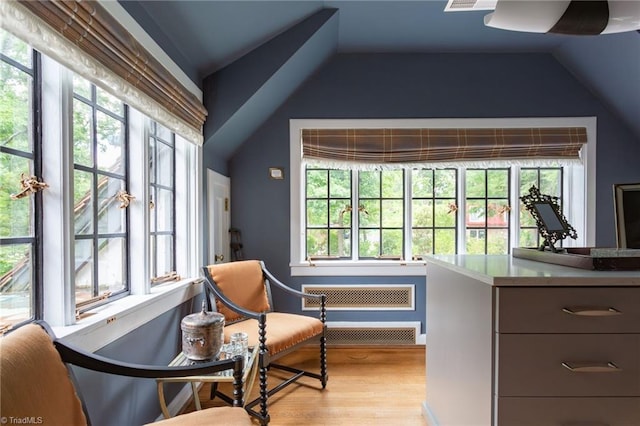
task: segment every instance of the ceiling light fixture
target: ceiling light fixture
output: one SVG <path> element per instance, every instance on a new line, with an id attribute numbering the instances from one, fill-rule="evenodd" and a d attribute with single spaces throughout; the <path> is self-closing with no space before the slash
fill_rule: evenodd
<path id="1" fill-rule="evenodd" d="M 483 10 L 495 9 L 492 13 L 487 14 L 484 18 L 484 24 L 490 27 L 514 31 L 576 35 L 595 35 L 640 30 L 640 1 L 636 0 L 495 0 L 449 0 L 444 11 Z"/>

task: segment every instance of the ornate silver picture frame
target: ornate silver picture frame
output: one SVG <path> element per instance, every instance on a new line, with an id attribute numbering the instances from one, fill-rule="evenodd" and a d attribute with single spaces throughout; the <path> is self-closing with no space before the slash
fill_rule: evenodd
<path id="1" fill-rule="evenodd" d="M 564 216 L 558 203 L 558 197 L 541 194 L 537 187 L 533 186 L 529 189 L 529 195 L 519 197 L 526 209 L 530 212 L 534 219 L 538 228 L 540 234 L 544 241 L 540 246 L 538 250 L 543 251 L 547 247 L 553 252 L 559 252 L 554 243 L 567 237 L 577 239 L 577 232 L 568 222 L 565 216 Z"/>

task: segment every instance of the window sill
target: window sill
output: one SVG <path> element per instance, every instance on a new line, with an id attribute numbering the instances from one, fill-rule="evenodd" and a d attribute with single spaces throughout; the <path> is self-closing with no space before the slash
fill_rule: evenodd
<path id="1" fill-rule="evenodd" d="M 198 295 L 202 293 L 201 278 L 192 278 L 173 283 L 164 284 L 152 288 L 150 294 L 140 295 L 131 295 L 102 306 L 88 312 L 88 316 L 79 320 L 74 325 L 52 327 L 56 336 L 66 342 L 90 352 L 94 352 L 141 326 Z"/>
<path id="2" fill-rule="evenodd" d="M 291 276 L 422 276 L 426 275 L 426 263 L 423 261 L 406 261 L 373 260 L 369 261 L 320 261 L 291 263 Z"/>

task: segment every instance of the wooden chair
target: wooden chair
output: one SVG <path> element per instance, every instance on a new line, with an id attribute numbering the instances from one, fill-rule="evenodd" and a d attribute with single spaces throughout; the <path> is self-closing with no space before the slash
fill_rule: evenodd
<path id="1" fill-rule="evenodd" d="M 270 420 L 268 409 L 268 398 L 303 376 L 319 379 L 324 390 L 328 379 L 326 360 L 326 295 L 307 294 L 291 288 L 278 280 L 266 269 L 263 261 L 247 260 L 206 266 L 203 268 L 206 279 L 206 300 L 215 302 L 215 309 L 226 317 L 224 331 L 226 342 L 234 332 L 246 332 L 249 337 L 249 346 L 259 346 L 259 370 L 260 396 L 246 404 L 245 408 L 265 426 Z M 284 291 L 287 296 L 316 299 L 320 308 L 319 318 L 304 315 L 278 312 L 274 311 L 271 293 L 271 285 Z M 319 343 L 319 364 L 320 374 L 314 373 L 283 365 L 272 363 L 283 356 L 309 343 Z M 267 388 L 267 371 L 272 367 L 294 374 L 283 382 L 269 390 Z M 257 404 L 261 404 L 259 413 L 254 408 Z"/>
<path id="2" fill-rule="evenodd" d="M 253 425 L 252 419 L 242 407 L 242 373 L 243 361 L 242 357 L 192 366 L 176 367 L 139 365 L 113 360 L 75 348 L 57 339 L 45 322 L 37 321 L 20 327 L 0 338 L 0 412 L 3 418 L 18 419 L 28 418 L 54 425 L 84 425 L 91 424 L 82 396 L 78 391 L 73 373 L 68 364 L 106 373 L 132 377 L 149 378 L 189 376 L 216 372 L 234 368 L 234 407 L 211 408 L 178 416 L 155 423 L 163 425 L 216 425 Z"/>

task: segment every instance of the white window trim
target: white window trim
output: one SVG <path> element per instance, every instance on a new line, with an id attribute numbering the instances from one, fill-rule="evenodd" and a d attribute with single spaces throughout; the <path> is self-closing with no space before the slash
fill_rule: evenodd
<path id="1" fill-rule="evenodd" d="M 192 299 L 202 293 L 201 278 L 182 280 L 178 282 L 159 285 L 154 287 L 149 294 L 130 295 L 92 310 L 91 315 L 70 325 L 62 326 L 52 326 L 55 336 L 65 341 L 89 352 L 93 352 L 102 348 L 165 313 Z"/>
<path id="2" fill-rule="evenodd" d="M 571 190 L 572 199 L 565 203 L 565 216 L 578 232 L 578 239 L 574 241 L 567 241 L 567 246 L 595 246 L 596 148 L 596 117 L 534 117 L 530 118 L 458 118 L 436 119 L 290 119 L 290 238 L 291 255 L 290 264 L 292 276 L 357 276 L 364 275 L 391 276 L 424 275 L 426 269 L 423 261 L 355 261 L 307 261 L 301 257 L 305 237 L 304 220 L 304 207 L 301 202 L 304 198 L 301 134 L 303 128 L 428 128 L 490 128 L 547 127 L 585 127 L 587 131 L 587 143 L 581 151 L 583 167 L 574 167 L 579 171 L 565 177 L 569 185 L 577 187 L 584 183 L 584 194 L 578 194 Z M 584 212 L 584 219 L 578 220 L 576 215 L 580 212 Z"/>
<path id="3" fill-rule="evenodd" d="M 43 193 L 43 256 L 42 263 L 44 280 L 52 281 L 61 285 L 44 285 L 44 318 L 51 326 L 74 323 L 75 297 L 72 286 L 74 261 L 73 244 L 74 239 L 73 218 L 73 192 L 68 190 L 68 182 L 72 182 L 73 168 L 72 144 L 61 142 L 71 140 L 72 117 L 70 113 L 72 100 L 69 93 L 63 90 L 64 86 L 69 86 L 70 75 L 62 66 L 45 55 L 41 55 L 42 66 L 42 158 L 48 161 L 42 161 L 42 179 L 50 185 Z"/>
<path id="4" fill-rule="evenodd" d="M 135 257 L 137 266 L 129 265 L 130 285 L 130 295 L 136 295 L 148 294 L 150 287 L 150 245 L 148 236 L 150 229 L 149 222 L 150 218 L 149 205 L 150 190 L 148 186 L 149 168 L 144 166 L 149 164 L 148 133 L 148 118 L 134 108 L 129 107 L 129 147 L 128 151 L 129 161 L 129 192 L 136 197 L 129 206 L 129 243 L 130 259 L 135 258 L 131 254 L 136 253 Z"/>
<path id="5" fill-rule="evenodd" d="M 149 208 L 148 167 L 142 166 L 148 164 L 147 118 L 130 106 L 129 111 L 129 130 L 130 192 L 136 197 L 130 206 L 130 262 L 130 295 L 91 310 L 91 314 L 79 320 L 75 318 L 75 294 L 72 287 L 74 269 L 73 192 L 68 190 L 73 175 L 72 128 L 72 105 L 71 74 L 54 60 L 42 54 L 43 144 L 43 180 L 49 183 L 49 188 L 43 192 L 43 233 L 43 275 L 46 281 L 44 287 L 44 318 L 52 327 L 57 336 L 89 351 L 95 351 L 148 322 L 201 294 L 200 264 L 202 257 L 202 220 L 200 211 L 202 202 L 201 165 L 202 148 L 176 134 L 176 204 L 188 208 L 176 208 L 176 269 L 182 280 L 151 287 L 149 265 Z"/>

